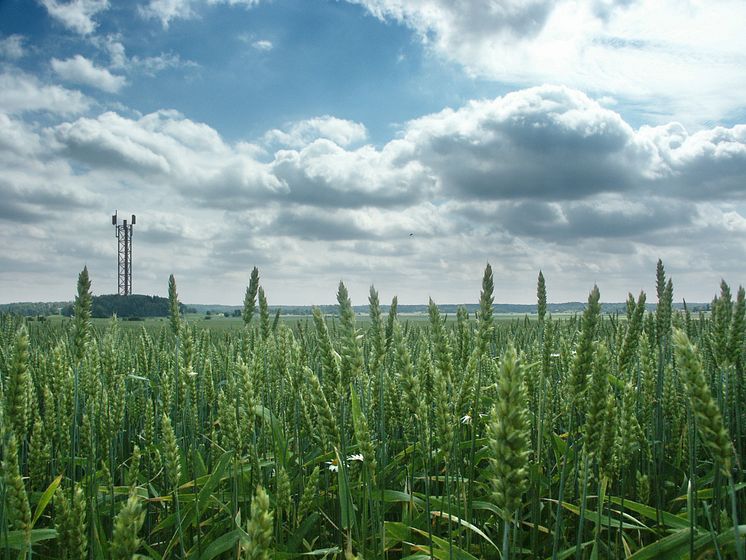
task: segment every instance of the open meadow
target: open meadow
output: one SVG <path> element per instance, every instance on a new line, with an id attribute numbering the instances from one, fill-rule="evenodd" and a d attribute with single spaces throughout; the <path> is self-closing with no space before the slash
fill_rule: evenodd
<path id="1" fill-rule="evenodd" d="M 745 362 L 746 300 L 740 287 L 734 297 L 724 281 L 708 315 L 672 310 L 673 284 L 658 261 L 656 311 L 645 312 L 646 294 L 628 300 L 627 316 L 601 315 L 599 288 L 593 287 L 583 314 L 555 318 L 546 312 L 546 288 L 541 274 L 537 284 L 538 315 L 533 318 L 493 316 L 493 280 L 490 265 L 473 288 L 481 307 L 475 318 L 463 310 L 446 321 L 432 300 L 427 316 L 398 317 L 395 301 L 385 315 L 372 287 L 368 317 L 355 317 L 345 285 L 337 287 L 338 315 L 272 319 L 256 268 L 247 289 L 242 318 L 179 317 L 175 279 L 169 282 L 171 318 L 132 322 L 90 319 L 90 280 L 86 269 L 80 274 L 73 318 L 31 322 L 7 315 L 0 317 L 2 477 L 0 487 L 0 557 L 5 558 L 95 559 L 338 558 L 441 559 L 506 558 L 744 558 L 746 394 Z"/>

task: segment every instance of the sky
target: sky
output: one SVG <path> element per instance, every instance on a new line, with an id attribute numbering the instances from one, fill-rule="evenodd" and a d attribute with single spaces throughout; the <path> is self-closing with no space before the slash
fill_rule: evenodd
<path id="1" fill-rule="evenodd" d="M 550 302 L 584 301 L 595 282 L 604 301 L 621 301 L 643 289 L 655 302 L 655 266 L 659 257 L 673 281 L 675 301 L 710 302 L 724 278 L 733 288 L 746 281 L 746 8 L 742 0 L 137 0 L 0 0 L 0 302 L 71 300 L 79 271 L 88 266 L 94 294 L 117 293 L 117 249 L 110 214 L 138 215 L 133 237 L 133 292 L 165 296 L 169 274 L 174 274 L 182 302 L 241 305 L 251 269 L 257 265 L 270 305 L 332 304 L 340 280 L 348 287 L 354 305 L 365 304 L 372 284 L 386 303 L 395 295 L 405 304 L 477 302 L 485 263 L 494 269 L 496 303 L 535 303 L 537 274 L 543 270 Z"/>

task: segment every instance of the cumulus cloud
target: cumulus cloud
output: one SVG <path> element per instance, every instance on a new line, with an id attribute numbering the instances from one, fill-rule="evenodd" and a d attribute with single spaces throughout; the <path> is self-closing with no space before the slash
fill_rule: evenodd
<path id="1" fill-rule="evenodd" d="M 376 283 L 386 299 L 397 293 L 405 302 L 422 302 L 429 295 L 441 302 L 476 301 L 483 263 L 492 261 L 500 301 L 533 301 L 536 273 L 541 267 L 549 281 L 551 300 L 583 299 L 595 280 L 601 282 L 603 298 L 623 300 L 629 290 L 652 289 L 655 261 L 661 257 L 680 288 L 698 294 L 708 278 L 688 272 L 687 266 L 710 271 L 717 281 L 741 270 L 746 253 L 746 203 L 741 186 L 746 181 L 745 126 L 715 127 L 690 133 L 679 123 L 635 128 L 615 112 L 587 95 L 567 87 L 543 86 L 516 91 L 494 99 L 473 101 L 403 123 L 395 138 L 379 146 L 365 144 L 364 125 L 328 116 L 290 124 L 259 136 L 256 142 L 231 142 L 210 126 L 166 109 L 133 118 L 111 111 L 52 124 L 30 124 L 16 111 L 0 110 L 0 198 L 0 239 L 7 240 L 7 259 L 22 253 L 23 247 L 100 267 L 103 282 L 115 284 L 108 218 L 113 209 L 138 214 L 138 281 L 157 293 L 170 272 L 182 273 L 186 301 L 208 301 L 218 292 L 226 303 L 241 301 L 247 273 L 254 264 L 265 267 L 268 293 L 284 303 L 330 302 L 340 277 L 348 283 L 355 301 L 364 302 L 368 285 Z M 95 247 L 76 244 L 72 234 L 46 222 L 59 212 L 91 232 Z M 630 279 L 650 276 L 648 288 Z M 70 271 L 72 291 L 77 270 Z"/>
<path id="2" fill-rule="evenodd" d="M 126 83 L 126 79 L 122 76 L 114 75 L 106 69 L 95 66 L 91 61 L 81 55 L 76 55 L 73 57 L 65 60 L 61 60 L 54 58 L 51 61 L 51 65 L 56 74 L 64 80 L 96 88 L 109 93 L 117 93 Z"/>
<path id="3" fill-rule="evenodd" d="M 251 148 L 243 144 L 228 146 L 215 130 L 205 124 L 193 122 L 174 111 L 160 111 L 135 119 L 130 119 L 113 112 L 107 112 L 96 118 L 83 118 L 56 126 L 48 132 L 54 149 L 95 169 L 108 169 L 121 173 L 143 177 L 157 178 L 188 197 L 197 198 L 211 205 L 227 208 L 250 205 L 257 198 L 284 188 L 281 182 L 269 172 L 267 165 L 254 160 Z"/>
<path id="4" fill-rule="evenodd" d="M 327 207 L 392 206 L 408 206 L 421 199 L 434 189 L 435 180 L 421 163 L 414 160 L 398 161 L 399 152 L 394 144 L 390 144 L 379 151 L 369 145 L 350 152 L 328 140 L 319 139 L 300 150 L 280 150 L 271 165 L 273 173 L 287 186 L 289 200 L 300 203 Z"/>
<path id="5" fill-rule="evenodd" d="M 160 177 L 177 186 L 179 191 L 190 197 L 196 197 L 212 207 L 236 209 L 249 207 L 261 199 L 319 206 L 344 207 L 409 205 L 434 189 L 434 180 L 420 162 L 400 160 L 401 151 L 395 141 L 380 150 L 370 146 L 349 150 L 325 138 L 309 139 L 307 144 L 296 150 L 284 149 L 277 151 L 270 162 L 259 161 L 261 150 L 256 146 L 243 143 L 228 145 L 210 126 L 194 122 L 173 111 L 162 111 L 131 120 L 111 111 L 94 118 L 82 118 L 56 126 L 47 133 L 58 152 L 94 168 L 119 170 L 124 173 Z M 339 133 L 347 139 L 353 128 Z"/>
<path id="6" fill-rule="evenodd" d="M 647 169 L 653 156 L 651 147 L 639 141 L 631 127 L 616 113 L 604 108 L 580 92 L 563 87 L 544 86 L 515 92 L 490 101 L 475 101 L 457 110 L 450 109 L 412 121 L 405 128 L 404 141 L 412 146 L 412 155 L 435 171 L 444 190 L 457 196 L 491 199 L 530 198 L 570 199 L 579 198 L 598 192 L 628 190 L 640 179 L 640 168 Z"/>
<path id="7" fill-rule="evenodd" d="M 24 38 L 21 34 L 14 34 L 0 39 L 0 56 L 7 59 L 14 60 L 21 58 L 24 54 L 23 44 Z"/>
<path id="8" fill-rule="evenodd" d="M 367 129 L 363 124 L 352 121 L 325 115 L 301 121 L 287 125 L 284 130 L 275 129 L 271 130 L 264 135 L 265 142 L 295 148 L 301 147 L 316 139 L 323 138 L 330 140 L 340 146 L 346 146 L 364 141 L 367 137 Z"/>
<path id="9" fill-rule="evenodd" d="M 216 132 L 206 125 L 193 122 L 172 111 L 163 111 L 147 115 L 137 120 L 129 119 L 113 112 L 106 112 L 95 118 L 82 118 L 72 122 L 60 124 L 53 129 L 53 137 L 59 148 L 78 160 L 102 167 L 112 166 L 143 174 L 154 173 L 182 173 L 191 169 L 190 158 L 198 153 L 213 155 L 224 152 L 226 148 Z"/>
<path id="10" fill-rule="evenodd" d="M 740 24 L 746 17 L 746 4 L 732 0 L 718 0 L 705 4 L 688 2 L 683 10 L 681 3 L 670 0 L 654 2 L 599 0 L 522 1 L 506 0 L 487 3 L 474 0 L 455 2 L 443 0 L 347 0 L 360 5 L 376 17 L 400 23 L 412 29 L 426 46 L 439 56 L 460 64 L 472 75 L 516 84 L 531 85 L 544 82 L 561 83 L 588 91 L 607 93 L 649 107 L 649 118 L 667 119 L 671 116 L 698 124 L 726 116 L 743 105 L 737 93 L 746 88 L 746 75 L 741 70 L 746 60 L 746 37 Z"/>
<path id="11" fill-rule="evenodd" d="M 49 15 L 61 23 L 67 28 L 82 35 L 87 35 L 95 31 L 97 25 L 93 18 L 96 14 L 109 8 L 109 0 L 72 0 L 68 1 L 52 0 L 40 0 L 41 4 L 47 9 Z"/>
<path id="12" fill-rule="evenodd" d="M 530 199 L 556 201 L 581 199 L 601 193 L 628 193 L 632 195 L 650 189 L 663 189 L 667 194 L 684 198 L 741 197 L 743 182 L 746 178 L 746 127 L 740 124 L 730 128 L 718 127 L 689 135 L 684 127 L 677 123 L 656 127 L 643 126 L 636 131 L 616 112 L 606 108 L 579 91 L 557 86 L 543 86 L 516 91 L 493 100 L 472 102 L 456 110 L 449 109 L 411 121 L 404 128 L 402 144 L 409 147 L 408 156 L 423 164 L 436 176 L 443 191 L 456 198 L 493 200 Z"/>
<path id="13" fill-rule="evenodd" d="M 664 166 L 666 180 L 661 182 L 672 192 L 695 199 L 721 199 L 730 197 L 744 198 L 743 186 L 746 175 L 746 125 L 736 125 L 730 128 L 717 127 L 707 130 L 702 130 L 690 135 L 682 125 L 675 123 L 657 127 L 642 127 L 639 134 L 653 143 Z"/>
<path id="14" fill-rule="evenodd" d="M 63 147 L 62 151 L 81 162 L 100 167 L 110 167 L 137 172 L 144 174 L 156 172 L 170 172 L 169 162 L 163 155 L 140 142 L 136 129 L 134 134 L 128 134 L 129 130 L 123 128 L 129 123 L 113 113 L 105 113 L 97 119 L 83 118 L 71 123 L 59 124 L 54 130 L 54 139 Z"/>
<path id="15" fill-rule="evenodd" d="M 134 120 L 112 112 L 59 125 L 49 134 L 60 152 L 95 168 L 115 168 L 144 176 L 161 174 L 189 196 L 196 196 L 215 208 L 236 209 L 255 204 L 257 199 L 324 208 L 408 208 L 427 200 L 460 201 L 516 201 L 513 211 L 528 207 L 526 202 L 559 203 L 597 199 L 604 194 L 633 197 L 650 192 L 683 200 L 740 198 L 746 174 L 746 126 L 719 127 L 689 135 L 681 124 L 633 129 L 621 116 L 580 92 L 565 87 L 543 86 L 514 92 L 492 100 L 473 101 L 457 109 L 448 109 L 405 123 L 399 137 L 378 148 L 370 145 L 352 147 L 366 137 L 364 125 L 327 116 L 303 121 L 263 134 L 264 147 L 282 145 L 269 159 L 259 146 L 245 143 L 227 144 L 213 127 L 191 121 L 172 111 L 161 111 Z M 662 223 L 659 215 L 648 218 L 627 208 L 618 215 L 641 228 L 647 223 Z M 557 212 L 577 215 L 584 207 L 563 205 Z M 549 217 L 554 208 L 546 205 L 542 211 Z M 571 227 L 566 232 L 583 233 Z"/>
<path id="16" fill-rule="evenodd" d="M 49 151 L 43 138 L 34 127 L 18 119 L 0 113 L 0 164 L 4 170 L 0 182 L 0 197 L 3 201 L 3 209 L 0 213 L 0 223 L 4 220 L 12 221 L 19 224 L 30 224 L 39 223 L 58 212 L 62 213 L 90 207 L 97 197 L 85 188 L 86 178 L 76 182 L 71 167 L 64 162 L 49 157 Z"/>
<path id="17" fill-rule="evenodd" d="M 17 70 L 6 70 L 0 74 L 0 110 L 10 114 L 22 113 L 30 111 L 43 111 L 63 115 L 72 115 L 84 112 L 93 102 L 79 91 L 68 89 L 58 85 L 50 85 L 42 84 L 36 77 Z"/>

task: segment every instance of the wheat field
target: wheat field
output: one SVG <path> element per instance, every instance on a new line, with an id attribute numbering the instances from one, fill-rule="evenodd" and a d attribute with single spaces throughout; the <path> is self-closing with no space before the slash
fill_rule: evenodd
<path id="1" fill-rule="evenodd" d="M 358 325 L 345 284 L 337 286 L 338 315 L 325 318 L 319 310 L 293 324 L 272 319 L 256 268 L 245 292 L 242 327 L 233 330 L 199 328 L 180 317 L 175 278 L 169 278 L 170 322 L 138 329 L 122 329 L 114 318 L 105 329 L 92 327 L 90 283 L 86 269 L 79 275 L 73 320 L 62 324 L 28 323 L 16 316 L 0 316 L 0 347 L 2 474 L 0 485 L 0 549 L 2 558 L 116 559 L 315 558 L 462 559 L 485 558 L 744 558 L 746 405 L 746 296 L 723 282 L 708 314 L 673 309 L 673 284 L 659 261 L 655 311 L 646 311 L 646 294 L 628 298 L 626 315 L 602 315 L 599 289 L 593 286 L 583 315 L 554 319 L 547 311 L 547 286 L 540 272 L 537 283 L 538 320 L 494 321 L 492 272 L 489 264 L 473 292 L 481 305 L 475 317 L 462 308 L 451 322 L 429 301 L 429 322 L 410 322 L 396 315 L 396 299 L 385 314 L 373 287 L 364 329 Z"/>

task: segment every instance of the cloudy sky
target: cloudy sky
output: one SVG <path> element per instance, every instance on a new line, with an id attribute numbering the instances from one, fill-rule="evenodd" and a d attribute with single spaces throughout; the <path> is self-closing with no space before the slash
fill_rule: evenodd
<path id="1" fill-rule="evenodd" d="M 710 301 L 722 277 L 735 286 L 746 281 L 746 4 L 739 0 L 145 0 L 0 0 L 0 302 L 72 299 L 78 272 L 87 264 L 96 294 L 116 292 L 116 247 L 110 214 L 136 214 L 133 281 L 135 293 L 165 294 L 169 273 L 175 273 L 182 302 L 240 304 L 251 267 L 258 266 L 271 304 L 331 303 L 340 279 L 349 286 L 354 304 L 364 304 L 371 283 L 386 301 L 397 293 L 402 303 L 476 302 L 484 263 L 494 266 L 497 302 L 533 303 L 537 272 L 543 269 L 551 301 L 584 300 L 595 281 L 605 301 L 623 301 L 628 293 L 645 289 L 653 302 L 655 263 L 661 257 L 674 280 L 676 300 Z"/>

